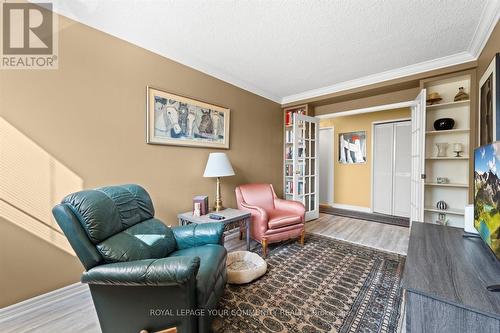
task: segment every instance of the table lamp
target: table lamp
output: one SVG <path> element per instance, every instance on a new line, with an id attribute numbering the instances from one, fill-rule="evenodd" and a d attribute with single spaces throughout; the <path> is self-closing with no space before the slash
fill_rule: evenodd
<path id="1" fill-rule="evenodd" d="M 220 185 L 220 177 L 232 176 L 235 175 L 234 171 L 228 158 L 225 153 L 210 153 L 206 166 L 203 177 L 216 177 L 217 179 L 216 197 L 214 205 L 214 211 L 218 212 L 224 209 L 222 203 Z"/>

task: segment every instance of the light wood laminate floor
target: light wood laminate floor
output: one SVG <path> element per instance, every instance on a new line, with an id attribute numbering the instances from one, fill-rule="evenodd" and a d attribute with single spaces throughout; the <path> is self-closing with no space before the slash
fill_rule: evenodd
<path id="1" fill-rule="evenodd" d="M 334 216 L 326 214 L 320 214 L 319 218 L 310 222 L 306 223 L 306 231 L 310 233 L 322 235 L 382 250 L 406 255 L 408 246 L 409 236 L 409 228 L 405 227 L 355 219 L 346 217 Z"/>
<path id="2" fill-rule="evenodd" d="M 78 283 L 0 310 L 0 333 L 21 333 L 28 332 L 47 333 L 64 332 L 95 333 L 100 332 L 97 317 L 87 285 Z M 348 218 L 321 214 L 320 218 L 306 224 L 307 232 L 318 234 L 388 251 L 406 254 L 408 242 L 408 228 L 394 226 Z M 245 249 L 245 242 L 238 239 L 238 232 L 227 237 L 225 245 L 230 251 L 234 250 Z"/>

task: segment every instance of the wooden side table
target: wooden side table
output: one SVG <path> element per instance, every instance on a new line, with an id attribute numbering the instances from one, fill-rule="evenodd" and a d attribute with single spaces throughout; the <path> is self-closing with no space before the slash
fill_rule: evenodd
<path id="1" fill-rule="evenodd" d="M 210 219 L 209 214 L 197 217 L 192 215 L 194 214 L 191 211 L 179 214 L 178 215 L 179 225 L 185 225 L 193 223 L 197 224 L 218 222 L 224 224 L 224 231 L 228 231 L 237 227 L 239 227 L 245 224 L 246 230 L 246 243 L 247 251 L 251 250 L 250 249 L 250 231 L 251 215 L 249 212 L 241 210 L 229 208 L 223 210 L 218 212 L 210 212 L 212 213 L 226 217 L 222 220 L 218 220 Z"/>

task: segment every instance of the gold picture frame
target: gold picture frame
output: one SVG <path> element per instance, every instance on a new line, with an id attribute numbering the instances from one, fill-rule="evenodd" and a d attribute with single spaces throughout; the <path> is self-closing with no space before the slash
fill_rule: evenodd
<path id="1" fill-rule="evenodd" d="M 171 93 L 153 87 L 147 86 L 147 143 L 152 144 L 229 149 L 230 109 L 187 97 Z"/>

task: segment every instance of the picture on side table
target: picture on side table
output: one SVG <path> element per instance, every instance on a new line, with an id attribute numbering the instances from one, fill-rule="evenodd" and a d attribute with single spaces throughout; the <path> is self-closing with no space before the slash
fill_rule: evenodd
<path id="1" fill-rule="evenodd" d="M 222 107 L 166 92 L 148 86 L 147 91 L 147 143 L 155 144 L 218 148 L 229 149 L 229 143 L 230 109 Z"/>

